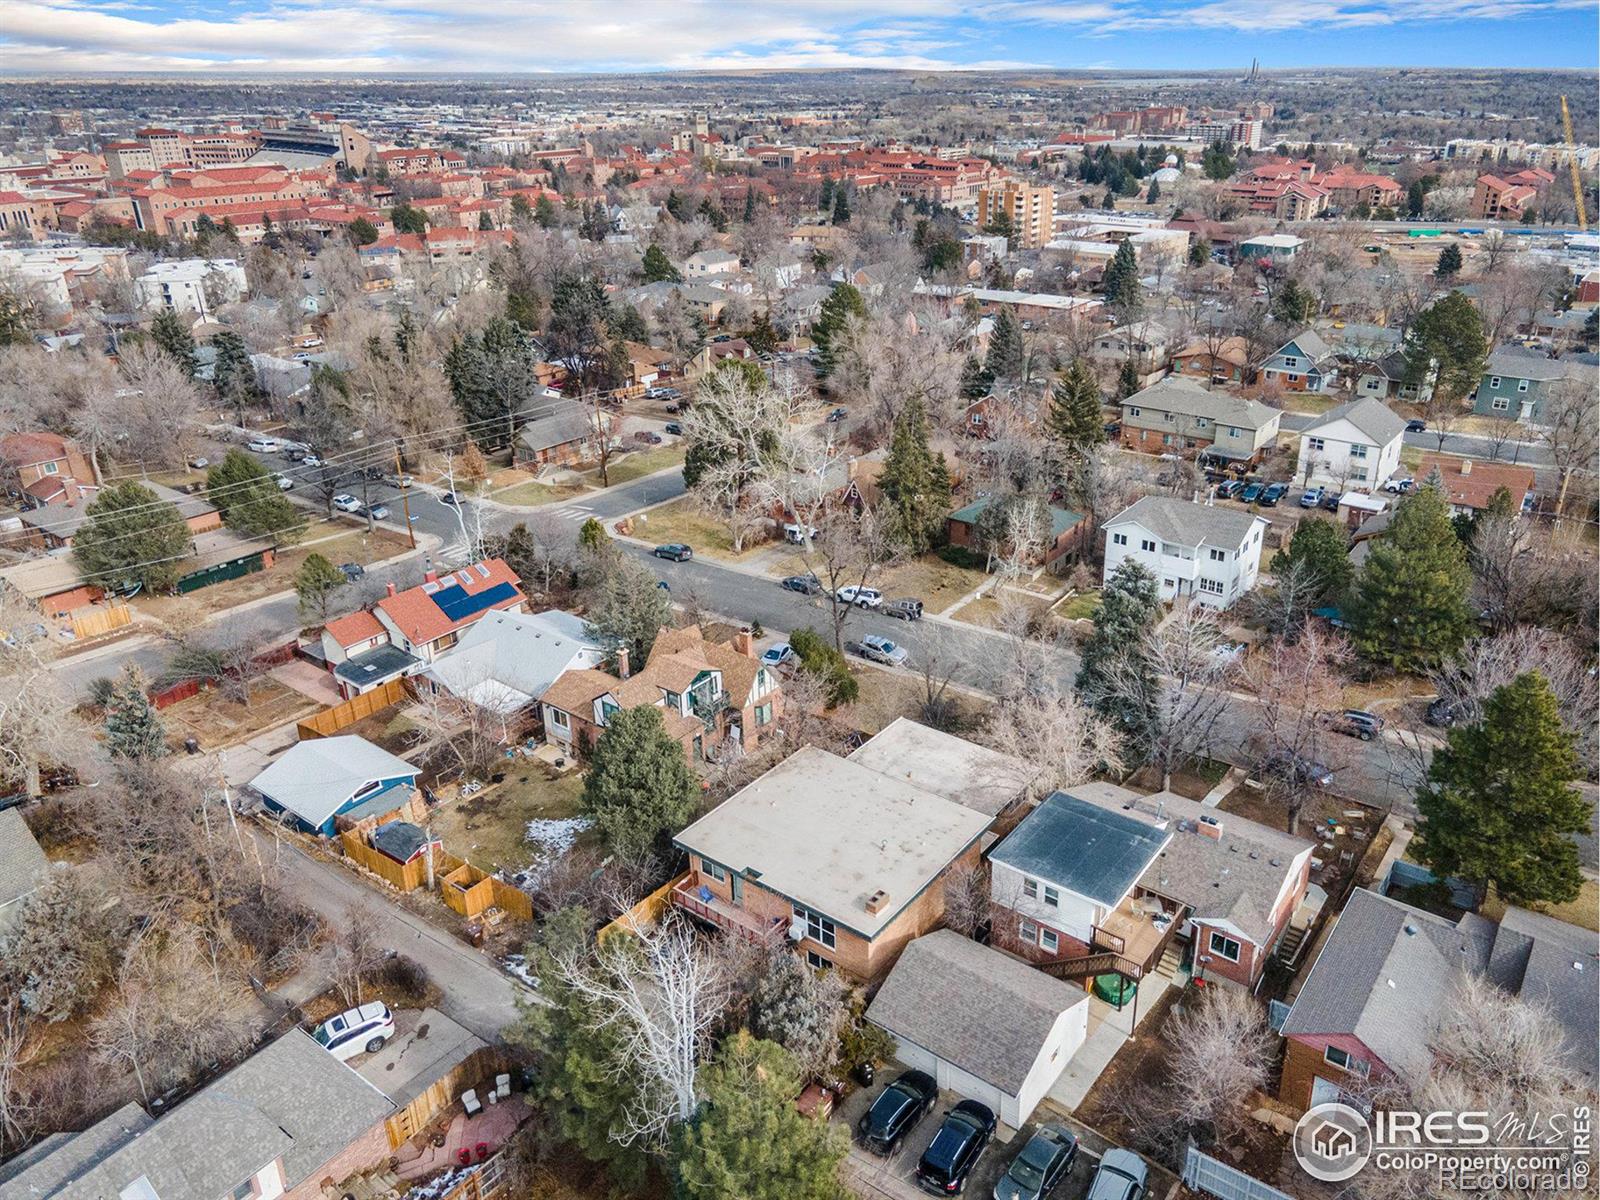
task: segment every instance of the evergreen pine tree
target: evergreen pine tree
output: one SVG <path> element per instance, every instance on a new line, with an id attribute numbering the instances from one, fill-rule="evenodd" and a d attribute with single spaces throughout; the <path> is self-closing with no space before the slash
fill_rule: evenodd
<path id="1" fill-rule="evenodd" d="M 1160 200 L 1161 192 L 1158 179 L 1152 178 L 1146 196 L 1146 203 L 1154 205 Z"/>
<path id="2" fill-rule="evenodd" d="M 192 534 L 176 506 L 135 481 L 129 480 L 102 489 L 85 510 L 86 521 L 73 538 L 72 555 L 85 580 L 107 588 L 135 584 L 152 591 L 170 588 L 183 572 L 182 561 L 192 553 Z"/>
<path id="3" fill-rule="evenodd" d="M 1458 651 L 1475 628 L 1469 601 L 1471 574 L 1464 549 L 1452 526 L 1448 504 L 1436 489 L 1426 486 L 1399 502 L 1388 529 L 1372 542 L 1371 552 L 1356 584 L 1352 608 L 1353 644 L 1367 659 L 1398 671 L 1424 672 Z"/>
<path id="4" fill-rule="evenodd" d="M 1123 241 L 1119 246 L 1106 270 L 1103 281 L 1105 303 L 1117 313 L 1118 319 L 1125 322 L 1138 312 L 1142 305 L 1142 295 L 1136 254 L 1131 241 Z"/>
<path id="5" fill-rule="evenodd" d="M 756 196 L 752 185 L 746 189 L 742 219 L 746 223 L 753 221 L 756 213 Z"/>
<path id="6" fill-rule="evenodd" d="M 672 263 L 660 245 L 652 243 L 644 253 L 642 263 L 643 274 L 646 282 L 681 282 L 682 275 Z"/>
<path id="7" fill-rule="evenodd" d="M 1345 534 L 1330 521 L 1315 517 L 1305 517 L 1300 520 L 1285 548 L 1277 552 L 1271 561 L 1271 571 L 1280 578 L 1297 565 L 1301 565 L 1314 582 L 1318 600 L 1335 602 L 1342 598 L 1352 579 L 1353 569 L 1348 556 Z"/>
<path id="8" fill-rule="evenodd" d="M 301 618 L 322 622 L 326 621 L 331 597 L 334 591 L 346 585 L 349 581 L 340 569 L 319 551 L 312 551 L 302 563 L 293 578 Z"/>
<path id="9" fill-rule="evenodd" d="M 1105 427 L 1099 383 L 1087 362 L 1080 358 L 1074 360 L 1054 385 L 1049 420 L 1050 433 L 1075 456 L 1084 457 L 1106 440 Z"/>
<path id="10" fill-rule="evenodd" d="M 667 733 L 660 708 L 647 704 L 614 712 L 593 749 L 582 798 L 582 812 L 596 824 L 608 851 L 633 861 L 662 848 L 663 839 L 687 825 L 698 787 L 682 746 Z"/>
<path id="11" fill-rule="evenodd" d="M 919 554 L 928 548 L 949 511 L 951 490 L 947 467 L 929 450 L 926 412 L 920 399 L 913 398 L 906 403 L 896 421 L 890 449 L 877 483 L 889 506 L 889 530 L 892 538 L 911 553 Z"/>
<path id="12" fill-rule="evenodd" d="M 1118 399 L 1126 399 L 1134 395 L 1141 390 L 1138 370 L 1131 359 L 1124 362 L 1119 370 L 1118 381 Z"/>
<path id="13" fill-rule="evenodd" d="M 1196 268 L 1204 267 L 1210 261 L 1211 245 L 1207 239 L 1201 238 L 1196 238 L 1189 248 L 1187 261 L 1189 266 Z"/>
<path id="14" fill-rule="evenodd" d="M 197 369 L 196 343 L 182 316 L 175 310 L 167 309 L 158 314 L 151 323 L 151 335 L 157 346 L 184 370 L 186 374 L 192 377 Z"/>
<path id="15" fill-rule="evenodd" d="M 1022 376 L 1025 360 L 1025 353 L 1020 326 L 1009 307 L 1001 307 L 994 317 L 984 369 L 991 380 L 1017 380 Z"/>
<path id="16" fill-rule="evenodd" d="M 164 728 L 154 705 L 148 698 L 145 679 L 137 667 L 129 663 L 112 685 L 106 702 L 104 723 L 108 748 L 113 757 L 143 761 L 159 758 L 168 753 Z"/>
<path id="17" fill-rule="evenodd" d="M 1589 831 L 1593 807 L 1571 786 L 1582 772 L 1571 731 L 1564 726 L 1554 694 L 1542 674 L 1529 672 L 1496 690 L 1485 704 L 1481 722 L 1449 731 L 1447 747 L 1433 754 L 1426 783 L 1417 790 L 1417 806 L 1424 820 L 1413 846 L 1420 860 L 1442 875 L 1493 886 L 1502 901 L 1513 904 L 1569 902 L 1578 896 L 1583 879 L 1573 835 Z"/>
<path id="18" fill-rule="evenodd" d="M 1489 349 L 1479 314 L 1465 294 L 1453 290 L 1419 315 L 1409 332 L 1404 350 L 1406 366 L 1405 381 L 1408 386 L 1420 386 L 1433 377 L 1435 392 L 1445 399 L 1464 397 L 1477 387 Z"/>
<path id="19" fill-rule="evenodd" d="M 843 349 L 841 339 L 852 320 L 865 321 L 867 314 L 865 302 L 859 290 L 849 283 L 842 283 L 834 287 L 822 304 L 819 316 L 812 329 L 812 338 L 817 350 L 816 370 L 819 377 L 824 378 L 832 371 L 837 353 Z"/>
<path id="20" fill-rule="evenodd" d="M 1140 564 L 1130 557 L 1119 564 L 1105 584 L 1093 620 L 1093 631 L 1085 644 L 1075 687 L 1085 702 L 1115 725 L 1134 746 L 1141 745 L 1148 735 L 1154 715 L 1155 669 L 1145 648 L 1145 638 L 1158 622 L 1161 610 L 1157 580 Z M 1143 686 L 1112 685 L 1113 676 L 1141 681 Z"/>
<path id="21" fill-rule="evenodd" d="M 1462 253 L 1458 245 L 1452 243 L 1445 246 L 1441 251 L 1438 257 L 1434 274 L 1441 281 L 1451 281 L 1462 271 L 1463 261 Z"/>
<path id="22" fill-rule="evenodd" d="M 976 355 L 969 354 L 964 362 L 960 385 L 960 393 L 963 398 L 969 400 L 976 400 L 988 395 L 992 387 L 993 380 Z"/>
<path id="23" fill-rule="evenodd" d="M 270 535 L 290 540 L 303 528 L 304 519 L 300 512 L 287 498 L 270 472 L 253 457 L 237 449 L 230 449 L 222 461 L 207 472 L 206 487 L 207 498 L 218 510 L 225 524 L 237 533 L 250 537 Z"/>
<path id="24" fill-rule="evenodd" d="M 848 224 L 851 215 L 846 190 L 841 184 L 835 191 L 832 219 L 833 225 L 838 226 Z"/>

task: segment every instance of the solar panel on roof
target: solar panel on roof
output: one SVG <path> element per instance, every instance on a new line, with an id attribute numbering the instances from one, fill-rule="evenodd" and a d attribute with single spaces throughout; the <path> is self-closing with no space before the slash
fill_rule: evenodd
<path id="1" fill-rule="evenodd" d="M 431 598 L 449 620 L 456 622 L 516 596 L 516 587 L 508 582 L 502 582 L 477 593 L 469 593 L 459 586 L 444 587 Z"/>

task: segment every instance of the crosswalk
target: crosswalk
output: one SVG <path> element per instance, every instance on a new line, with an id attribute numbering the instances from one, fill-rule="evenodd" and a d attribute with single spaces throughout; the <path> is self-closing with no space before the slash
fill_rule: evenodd
<path id="1" fill-rule="evenodd" d="M 591 507 L 579 504 L 560 505 L 553 510 L 557 516 L 575 520 L 584 520 L 595 515 L 595 510 Z"/>

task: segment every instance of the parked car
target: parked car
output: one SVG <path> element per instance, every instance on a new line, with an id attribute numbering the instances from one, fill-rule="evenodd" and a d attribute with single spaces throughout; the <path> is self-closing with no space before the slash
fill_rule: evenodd
<path id="1" fill-rule="evenodd" d="M 1230 642 L 1224 641 L 1217 644 L 1210 650 L 1210 659 L 1219 664 L 1236 664 L 1243 658 L 1247 648 L 1243 642 Z"/>
<path id="2" fill-rule="evenodd" d="M 339 565 L 339 569 L 349 583 L 364 578 L 365 572 L 363 565 L 353 562 L 346 562 Z"/>
<path id="3" fill-rule="evenodd" d="M 1260 505 L 1269 507 L 1275 506 L 1289 490 L 1288 485 L 1280 482 L 1270 484 L 1260 494 Z"/>
<path id="4" fill-rule="evenodd" d="M 964 1188 L 967 1178 L 992 1137 L 997 1123 L 994 1112 L 978 1100 L 962 1100 L 950 1110 L 916 1167 L 915 1176 L 921 1188 L 943 1195 L 959 1195 Z"/>
<path id="5" fill-rule="evenodd" d="M 1266 485 L 1258 481 L 1248 482 L 1238 497 L 1243 503 L 1250 504 L 1257 502 L 1265 489 Z"/>
<path id="6" fill-rule="evenodd" d="M 1285 749 L 1280 749 L 1270 753 L 1262 762 L 1262 768 L 1269 773 L 1287 777 L 1298 783 L 1310 783 L 1320 787 L 1331 786 L 1334 777 L 1332 771 L 1325 765 Z"/>
<path id="7" fill-rule="evenodd" d="M 1078 1152 L 1078 1142 L 1073 1134 L 1059 1126 L 1045 1125 L 1036 1131 L 994 1186 L 992 1200 L 1042 1200 L 1069 1172 Z"/>
<path id="8" fill-rule="evenodd" d="M 1340 492 L 1334 490 L 1327 493 L 1324 497 L 1321 503 L 1321 508 L 1326 511 L 1333 512 L 1337 512 L 1339 508 L 1342 497 Z"/>
<path id="9" fill-rule="evenodd" d="M 1386 725 L 1386 720 L 1382 716 L 1362 710 L 1346 710 L 1329 715 L 1328 726 L 1331 730 L 1367 741 L 1372 740 L 1382 732 Z"/>
<path id="10" fill-rule="evenodd" d="M 1431 726 L 1446 728 L 1453 727 L 1461 718 L 1460 708 L 1454 701 L 1442 696 L 1430 702 L 1426 711 L 1426 722 Z"/>
<path id="11" fill-rule="evenodd" d="M 382 482 L 390 486 L 401 489 L 406 489 L 412 486 L 414 482 L 414 477 L 407 473 L 387 474 L 382 477 Z"/>
<path id="12" fill-rule="evenodd" d="M 677 422 L 669 422 L 664 425 L 664 432 L 670 435 L 679 436 L 683 436 L 683 429 L 681 423 Z"/>
<path id="13" fill-rule="evenodd" d="M 688 561 L 693 558 L 693 552 L 690 546 L 680 543 L 669 543 L 656 546 L 652 552 L 656 557 L 676 562 Z"/>
<path id="14" fill-rule="evenodd" d="M 332 497 L 331 506 L 341 512 L 354 514 L 361 511 L 362 505 L 358 498 L 345 492 Z"/>
<path id="15" fill-rule="evenodd" d="M 1122 427 L 1120 421 L 1111 421 L 1104 424 L 1104 433 L 1108 439 L 1115 439 L 1119 437 Z"/>
<path id="16" fill-rule="evenodd" d="M 285 491 L 293 490 L 294 485 L 294 481 L 288 476 L 279 472 L 274 477 L 276 483 L 280 490 Z"/>
<path id="17" fill-rule="evenodd" d="M 787 590 L 793 591 L 808 596 L 820 594 L 823 590 L 819 580 L 813 575 L 788 576 L 780 582 L 780 586 Z"/>
<path id="18" fill-rule="evenodd" d="M 380 504 L 371 507 L 369 511 L 372 519 L 380 521 L 387 519 L 390 515 L 390 511 L 386 505 Z"/>
<path id="19" fill-rule="evenodd" d="M 339 1061 L 344 1061 L 363 1053 L 376 1053 L 395 1033 L 394 1015 L 383 1002 L 372 1002 L 345 1011 L 327 1020 L 317 1027 L 313 1037 Z"/>
<path id="20" fill-rule="evenodd" d="M 1421 433 L 1427 431 L 1427 424 L 1425 420 L 1419 419 L 1412 419 L 1406 422 L 1404 431 L 1408 433 Z"/>
<path id="21" fill-rule="evenodd" d="M 278 439 L 267 437 L 256 437 L 247 442 L 247 449 L 255 453 L 276 453 L 282 446 Z"/>
<path id="22" fill-rule="evenodd" d="M 882 611 L 884 615 L 907 621 L 914 621 L 922 619 L 924 608 L 923 604 L 919 599 L 911 598 L 900 598 L 891 601 L 883 606 Z"/>
<path id="23" fill-rule="evenodd" d="M 300 457 L 300 464 L 305 467 L 316 468 L 323 466 L 323 461 L 314 453 L 309 452 Z"/>
<path id="24" fill-rule="evenodd" d="M 814 539 L 817 535 L 818 531 L 817 527 L 808 525 L 803 526 L 797 523 L 790 522 L 783 525 L 783 532 L 786 542 L 795 545 L 803 545 L 808 538 Z"/>
<path id="25" fill-rule="evenodd" d="M 204 457 L 196 457 L 188 460 L 188 466 L 193 469 L 198 470 L 207 468 L 210 464 L 208 458 Z"/>
<path id="26" fill-rule="evenodd" d="M 1384 491 L 1392 494 L 1405 495 L 1416 489 L 1417 485 L 1414 479 L 1410 477 L 1405 477 L 1391 480 L 1384 485 Z"/>
<path id="27" fill-rule="evenodd" d="M 852 585 L 839 589 L 835 597 L 841 602 L 856 605 L 867 608 L 876 609 L 882 605 L 883 599 L 882 593 L 875 589 Z"/>
<path id="28" fill-rule="evenodd" d="M 646 389 L 646 398 L 660 400 L 677 400 L 681 398 L 681 394 L 678 389 L 668 386 L 651 386 Z"/>
<path id="29" fill-rule="evenodd" d="M 870 1152 L 883 1156 L 892 1155 L 906 1135 L 931 1108 L 937 1097 L 937 1086 L 934 1079 L 924 1072 L 914 1070 L 903 1073 L 883 1090 L 859 1121 L 856 1128 L 857 1140 Z"/>
<path id="30" fill-rule="evenodd" d="M 453 491 L 447 491 L 440 494 L 439 498 L 440 502 L 447 505 L 456 506 L 460 505 L 460 499 L 457 493 Z"/>
<path id="31" fill-rule="evenodd" d="M 767 649 L 762 655 L 760 660 L 762 665 L 769 668 L 775 668 L 795 661 L 796 655 L 789 643 L 781 643 Z"/>
<path id="32" fill-rule="evenodd" d="M 1245 488 L 1242 481 L 1229 479 L 1224 481 L 1218 485 L 1215 493 L 1217 498 L 1225 500 L 1234 498 Z"/>
<path id="33" fill-rule="evenodd" d="M 1299 502 L 1300 507 L 1307 509 L 1315 508 L 1322 503 L 1326 493 L 1322 487 L 1315 487 L 1306 490 L 1302 495 Z"/>
<path id="34" fill-rule="evenodd" d="M 1137 1155 L 1126 1149 L 1114 1148 L 1105 1152 L 1085 1200 L 1141 1200 L 1146 1194 L 1148 1183 L 1148 1167 Z"/>
<path id="35" fill-rule="evenodd" d="M 835 407 L 828 415 L 826 420 L 830 423 L 835 423 L 840 422 L 846 419 L 848 415 L 848 410 L 843 407 Z"/>
<path id="36" fill-rule="evenodd" d="M 865 635 L 860 642 L 850 644 L 858 655 L 869 660 L 890 666 L 899 667 L 905 665 L 909 657 L 908 651 L 891 640 L 878 635 Z"/>
<path id="37" fill-rule="evenodd" d="M 651 431 L 637 431 L 633 436 L 635 441 L 647 445 L 657 445 L 662 444 L 663 439 L 662 435 Z"/>

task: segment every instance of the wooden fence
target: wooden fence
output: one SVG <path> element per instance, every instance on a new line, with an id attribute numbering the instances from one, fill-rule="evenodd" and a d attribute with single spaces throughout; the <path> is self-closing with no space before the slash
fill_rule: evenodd
<path id="1" fill-rule="evenodd" d="M 108 607 L 79 610 L 82 614 L 71 617 L 71 628 L 76 640 L 86 640 L 102 636 L 130 624 L 133 619 L 131 608 L 124 604 L 118 603 Z"/>
<path id="2" fill-rule="evenodd" d="M 476 918 L 492 907 L 500 908 L 510 916 L 523 921 L 531 921 L 533 917 L 531 898 L 519 889 L 485 872 L 468 862 L 461 862 L 459 866 L 444 875 L 440 882 L 441 897 L 448 906 L 458 913 L 469 918 Z"/>
<path id="3" fill-rule="evenodd" d="M 642 899 L 626 912 L 599 930 L 596 940 L 602 943 L 617 932 L 631 932 L 638 928 L 658 923 L 671 904 L 671 894 L 674 888 L 683 883 L 687 874 L 669 881 Z"/>
<path id="4" fill-rule="evenodd" d="M 403 679 L 394 679 L 337 705 L 331 706 L 298 723 L 297 730 L 300 740 L 331 736 L 341 730 L 408 697 L 410 693 Z"/>
<path id="5" fill-rule="evenodd" d="M 345 856 L 362 868 L 378 876 L 398 890 L 410 891 L 426 885 L 427 863 L 422 857 L 404 865 L 367 844 L 361 831 L 349 829 L 339 836 Z M 435 878 L 439 879 L 444 869 L 445 855 L 435 854 Z"/>
<path id="6" fill-rule="evenodd" d="M 391 1149 L 395 1149 L 425 1128 L 432 1119 L 452 1105 L 460 1093 L 468 1088 L 492 1085 L 494 1076 L 509 1069 L 505 1056 L 494 1047 L 481 1046 L 393 1114 L 385 1121 L 385 1128 Z"/>
<path id="7" fill-rule="evenodd" d="M 162 690 L 149 692 L 149 698 L 157 711 L 198 694 L 202 686 L 199 680 L 189 679 Z"/>

